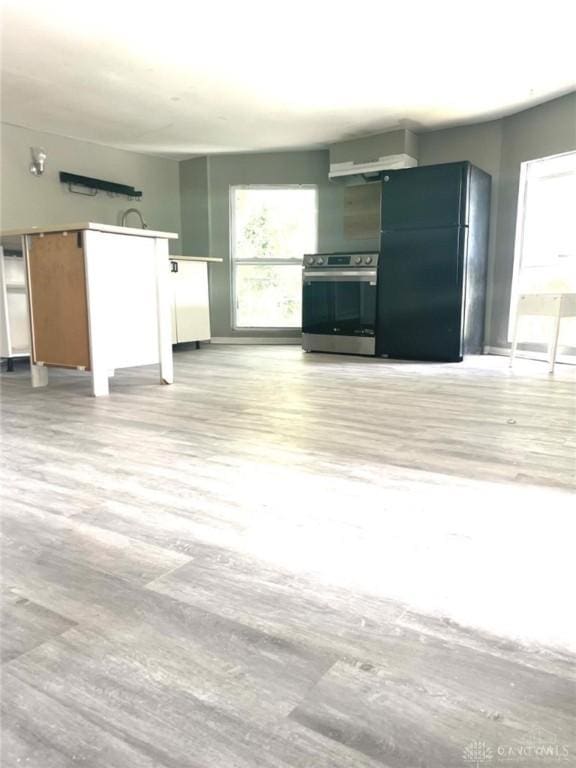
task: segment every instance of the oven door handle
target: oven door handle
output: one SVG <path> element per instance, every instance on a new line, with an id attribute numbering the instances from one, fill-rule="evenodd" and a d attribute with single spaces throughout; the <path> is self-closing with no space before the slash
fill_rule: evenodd
<path id="1" fill-rule="evenodd" d="M 375 270 L 339 271 L 333 270 L 321 272 L 317 271 L 303 271 L 303 278 L 305 282 L 341 282 L 345 281 L 354 282 L 366 282 L 375 283 L 377 274 Z"/>

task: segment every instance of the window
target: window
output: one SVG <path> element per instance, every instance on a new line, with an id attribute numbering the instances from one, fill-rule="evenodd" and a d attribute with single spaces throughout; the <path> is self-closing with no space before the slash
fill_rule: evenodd
<path id="1" fill-rule="evenodd" d="M 513 283 L 510 309 L 509 340 L 513 331 L 515 310 L 520 293 L 549 293 L 576 292 L 576 218 L 573 211 L 576 198 L 576 153 L 568 153 L 523 163 L 521 171 Z M 525 340 L 530 339 L 537 343 L 545 342 L 549 339 L 551 319 L 544 317 L 525 317 L 523 321 Z M 569 319 L 562 324 L 562 336 L 565 342 L 574 331 L 574 324 Z"/>
<path id="2" fill-rule="evenodd" d="M 315 187 L 249 187 L 231 187 L 231 236 L 232 304 L 233 327 L 237 329 L 252 328 L 281 329 L 299 328 L 301 324 L 301 271 L 303 254 L 317 250 L 317 191 Z"/>

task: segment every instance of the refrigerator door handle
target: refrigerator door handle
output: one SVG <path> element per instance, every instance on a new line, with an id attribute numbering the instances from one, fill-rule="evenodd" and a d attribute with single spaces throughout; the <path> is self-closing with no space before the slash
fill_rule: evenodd
<path id="1" fill-rule="evenodd" d="M 458 284 L 464 291 L 465 285 L 465 269 L 467 244 L 468 230 L 468 226 L 460 227 L 459 236 L 459 257 L 457 261 L 457 276 Z"/>

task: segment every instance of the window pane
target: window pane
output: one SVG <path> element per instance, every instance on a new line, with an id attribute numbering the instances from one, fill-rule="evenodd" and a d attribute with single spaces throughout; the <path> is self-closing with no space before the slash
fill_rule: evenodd
<path id="1" fill-rule="evenodd" d="M 558 257 L 576 256 L 576 219 L 574 215 L 574 204 L 576 200 L 576 172 L 548 177 L 528 179 L 527 186 L 522 263 L 522 267 L 541 266 L 554 266 L 560 269 L 564 266 L 562 262 L 558 262 Z"/>
<path id="2" fill-rule="evenodd" d="M 316 250 L 316 191 L 312 189 L 236 189 L 234 203 L 235 224 L 234 241 L 234 256 L 235 260 L 250 259 L 302 259 L 303 254 Z"/>
<path id="3" fill-rule="evenodd" d="M 301 323 L 301 267 L 297 265 L 261 265 L 237 264 L 235 274 L 236 312 L 236 327 L 299 328 Z"/>
<path id="4" fill-rule="evenodd" d="M 524 188 L 520 190 L 520 203 L 524 198 L 524 208 L 520 210 L 518 225 L 521 229 L 521 247 L 515 254 L 517 272 L 511 298 L 511 308 L 508 338 L 511 340 L 515 322 L 515 315 L 519 293 L 556 293 L 576 291 L 576 219 L 573 214 L 574 202 L 576 198 L 576 153 L 567 153 L 560 156 L 532 161 L 527 163 Z M 552 333 L 553 319 L 543 316 L 521 316 L 518 338 L 520 342 L 547 343 Z M 560 346 L 573 347 L 576 336 L 576 321 L 568 317 L 561 322 L 559 341 Z"/>

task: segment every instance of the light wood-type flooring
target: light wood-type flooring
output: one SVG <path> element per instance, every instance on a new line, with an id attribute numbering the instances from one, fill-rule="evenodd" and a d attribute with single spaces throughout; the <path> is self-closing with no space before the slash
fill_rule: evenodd
<path id="1" fill-rule="evenodd" d="M 7 768 L 451 768 L 470 766 L 547 767 L 576 765 L 574 600 L 575 370 L 561 365 L 551 377 L 543 363 L 518 360 L 512 372 L 502 357 L 471 358 L 463 364 L 433 365 L 302 353 L 297 346 L 214 346 L 175 353 L 175 385 L 159 386 L 155 367 L 116 372 L 108 398 L 91 399 L 89 375 L 51 371 L 49 388 L 32 390 L 25 366 L 2 375 L 2 565 L 4 608 L 2 628 L 2 767 Z"/>

